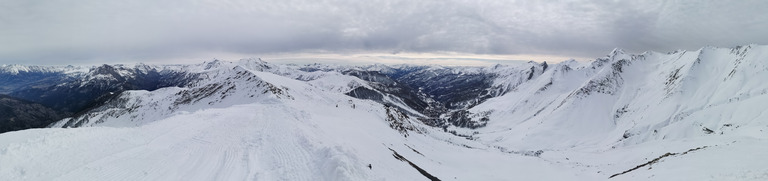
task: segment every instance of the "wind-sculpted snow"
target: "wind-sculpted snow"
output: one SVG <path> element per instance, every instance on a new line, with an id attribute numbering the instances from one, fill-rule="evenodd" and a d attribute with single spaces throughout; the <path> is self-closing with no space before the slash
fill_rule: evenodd
<path id="1" fill-rule="evenodd" d="M 185 84 L 150 90 L 130 90 L 116 92 L 92 108 L 60 121 L 46 129 L 33 129 L 0 134 L 0 178 L 12 180 L 435 180 L 768 180 L 768 107 L 768 86 L 763 79 L 768 76 L 768 46 L 749 45 L 735 48 L 706 47 L 701 50 L 666 53 L 648 52 L 634 56 L 617 48 L 605 57 L 589 62 L 565 61 L 557 64 L 537 63 L 475 67 L 412 66 L 405 65 L 337 66 L 316 64 L 303 66 L 271 64 L 257 59 L 246 59 L 236 62 L 214 61 L 201 64 L 168 66 L 164 71 L 185 72 Z M 137 74 L 122 72 L 119 66 L 102 74 L 114 78 Z"/>

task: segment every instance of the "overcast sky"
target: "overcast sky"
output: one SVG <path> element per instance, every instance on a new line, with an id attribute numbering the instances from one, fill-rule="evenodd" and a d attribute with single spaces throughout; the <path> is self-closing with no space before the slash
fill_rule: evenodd
<path id="1" fill-rule="evenodd" d="M 263 57 L 268 61 L 284 61 L 296 56 L 310 62 L 315 55 L 318 61 L 339 57 L 348 61 L 385 61 L 381 59 L 364 59 L 368 57 L 385 57 L 410 60 L 419 56 L 419 61 L 443 60 L 447 57 L 460 57 L 454 61 L 491 60 L 516 60 L 559 61 L 570 58 L 589 59 L 603 56 L 616 47 L 638 53 L 648 50 L 667 52 L 679 49 L 696 49 L 708 45 L 726 47 L 749 44 L 768 44 L 768 1 L 762 0 L 707 1 L 701 0 L 677 1 L 656 1 L 652 0 L 632 1 L 543 1 L 421 0 L 141 0 L 119 1 L 95 0 L 0 0 L 0 64 L 88 64 L 122 62 L 184 62 L 197 63 L 215 58 L 224 59 L 251 57 Z"/>

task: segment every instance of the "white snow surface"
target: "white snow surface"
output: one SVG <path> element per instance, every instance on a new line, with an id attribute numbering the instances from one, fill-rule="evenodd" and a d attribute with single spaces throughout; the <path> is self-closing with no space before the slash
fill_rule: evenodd
<path id="1" fill-rule="evenodd" d="M 763 83 L 768 76 L 768 46 L 749 45 L 730 49 L 707 47 L 697 51 L 684 51 L 666 54 L 653 52 L 630 56 L 617 48 L 607 57 L 586 63 L 571 61 L 550 65 L 545 69 L 536 63 L 506 67 L 468 68 L 466 72 L 491 71 L 506 75 L 498 77 L 493 84 L 509 91 L 502 95 L 488 100 L 472 108 L 471 112 L 488 112 L 490 120 L 486 127 L 475 129 L 449 128 L 462 134 L 471 135 L 473 139 L 465 139 L 422 124 L 414 118 L 399 120 L 417 128 L 406 135 L 390 127 L 387 107 L 373 101 L 356 99 L 343 94 L 359 86 L 368 86 L 362 80 L 335 72 L 304 72 L 287 65 L 272 65 L 256 59 L 245 59 L 238 62 L 216 61 L 197 65 L 175 66 L 179 70 L 202 73 L 208 77 L 187 88 L 170 87 L 151 91 L 125 91 L 118 100 L 84 115 L 78 128 L 52 128 L 24 130 L 0 134 L 0 180 L 430 180 L 407 162 L 397 159 L 394 152 L 440 180 L 768 180 L 768 84 Z M 533 77 L 519 71 L 524 66 L 535 68 Z M 51 127 L 66 127 L 73 119 L 64 119 Z"/>

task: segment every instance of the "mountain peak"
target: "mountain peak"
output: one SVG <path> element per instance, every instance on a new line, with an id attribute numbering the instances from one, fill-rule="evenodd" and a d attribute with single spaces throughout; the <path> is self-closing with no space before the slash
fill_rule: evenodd
<path id="1" fill-rule="evenodd" d="M 179 72 L 155 70 L 150 74 L 125 65 L 104 65 L 91 68 L 104 70 L 105 74 L 136 75 L 122 81 L 107 75 L 83 87 L 57 85 L 75 84 L 83 79 L 68 78 L 29 85 L 12 83 L 56 79 L 34 74 L 0 75 L 0 89 L 10 87 L 42 99 L 69 99 L 60 103 L 69 105 L 85 99 L 74 116 L 60 120 L 49 127 L 94 127 L 86 129 L 49 129 L 27 130 L 0 135 L 1 161 L 20 171 L 0 172 L 0 177 L 12 180 L 76 180 L 84 178 L 107 180 L 128 176 L 135 180 L 151 180 L 187 176 L 194 178 L 241 180 L 417 180 L 422 179 L 489 180 L 524 176 L 530 180 L 606 180 L 613 177 L 620 179 L 699 180 L 735 180 L 760 179 L 768 165 L 760 155 L 768 146 L 764 128 L 768 127 L 765 103 L 768 99 L 768 85 L 759 77 L 768 77 L 768 46 L 743 46 L 738 48 L 719 48 L 673 54 L 629 54 L 618 48 L 593 61 L 533 62 L 489 67 L 400 65 L 343 66 L 322 64 L 298 65 L 270 64 L 260 59 L 250 58 L 234 62 L 218 60 L 180 67 Z M 26 113 L 39 110 L 36 106 L 15 112 Z M 0 104 L 0 117 L 11 113 Z M 725 155 L 727 164 L 700 164 L 720 162 Z M 494 167 L 477 167 L 475 163 L 486 163 Z M 5 107 L 17 108 L 20 104 L 14 102 Z M 84 77 L 94 75 L 90 73 L 74 75 Z M 157 69 L 173 67 L 150 66 Z"/>
<path id="2" fill-rule="evenodd" d="M 625 50 L 624 50 L 621 48 L 615 48 L 610 52 L 609 56 L 614 56 L 626 54 Z"/>

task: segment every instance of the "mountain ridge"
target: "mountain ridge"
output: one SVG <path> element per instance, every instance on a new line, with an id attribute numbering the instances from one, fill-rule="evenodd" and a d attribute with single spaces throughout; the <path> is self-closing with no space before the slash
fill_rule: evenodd
<path id="1" fill-rule="evenodd" d="M 183 83 L 151 90 L 123 90 L 81 114 L 58 121 L 46 129 L 26 130 L 0 134 L 0 160 L 28 170 L 54 170 L 37 176 L 0 168 L 0 175 L 6 178 L 53 179 L 99 178 L 109 180 L 123 174 L 128 179 L 183 178 L 182 173 L 193 173 L 193 180 L 214 179 L 321 180 L 414 180 L 433 178 L 467 180 L 681 180 L 722 179 L 759 180 L 764 179 L 768 130 L 767 113 L 768 89 L 760 77 L 768 77 L 768 46 L 748 45 L 732 48 L 705 47 L 695 51 L 631 54 L 616 48 L 606 56 L 589 62 L 566 61 L 554 64 L 531 62 L 518 65 L 482 67 L 402 66 L 373 65 L 369 66 L 279 65 L 252 58 L 236 62 L 214 61 L 191 65 L 178 65 L 174 69 L 185 74 Z M 52 148 L 69 148 L 75 151 L 44 151 Z M 105 80 L 118 80 L 111 70 Z"/>

